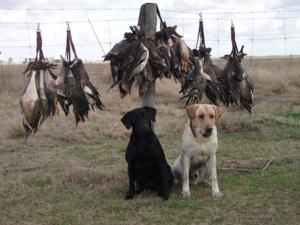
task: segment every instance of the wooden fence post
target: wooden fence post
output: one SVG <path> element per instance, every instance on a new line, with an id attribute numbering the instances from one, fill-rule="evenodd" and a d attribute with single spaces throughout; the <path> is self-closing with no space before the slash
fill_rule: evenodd
<path id="1" fill-rule="evenodd" d="M 138 24 L 145 33 L 146 36 L 154 36 L 156 32 L 157 20 L 157 4 L 153 3 L 146 3 L 141 6 L 140 11 L 139 17 Z M 155 81 L 153 81 L 148 88 L 145 89 L 148 90 L 139 97 L 141 97 L 142 105 L 143 106 L 155 107 Z"/>

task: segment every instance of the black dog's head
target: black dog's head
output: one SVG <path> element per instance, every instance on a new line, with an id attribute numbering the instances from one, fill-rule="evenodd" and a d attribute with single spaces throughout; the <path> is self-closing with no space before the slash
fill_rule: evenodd
<path id="1" fill-rule="evenodd" d="M 128 130 L 132 127 L 134 133 L 139 134 L 147 133 L 151 131 L 151 121 L 155 122 L 156 110 L 155 108 L 149 107 L 145 107 L 137 108 L 133 110 L 126 113 L 121 120 L 121 121 Z"/>

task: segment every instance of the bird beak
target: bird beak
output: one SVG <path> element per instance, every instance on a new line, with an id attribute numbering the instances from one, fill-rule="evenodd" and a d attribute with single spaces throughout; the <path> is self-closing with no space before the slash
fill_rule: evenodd
<path id="1" fill-rule="evenodd" d="M 65 58 L 61 55 L 60 56 L 63 62 L 67 62 Z"/>
<path id="2" fill-rule="evenodd" d="M 78 58 L 76 58 L 72 64 L 71 63 L 70 68 L 73 68 L 78 62 Z"/>

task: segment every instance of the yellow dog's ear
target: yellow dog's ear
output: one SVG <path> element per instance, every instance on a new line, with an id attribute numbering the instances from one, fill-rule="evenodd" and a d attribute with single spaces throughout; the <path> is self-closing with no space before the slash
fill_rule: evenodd
<path id="1" fill-rule="evenodd" d="M 198 104 L 194 104 L 186 108 L 186 111 L 188 115 L 191 120 L 195 119 L 196 115 L 196 110 L 197 110 L 199 106 Z"/>
<path id="2" fill-rule="evenodd" d="M 216 121 L 218 122 L 218 121 L 222 116 L 223 112 L 222 108 L 221 108 L 217 106 L 213 106 L 213 107 L 215 114 Z"/>

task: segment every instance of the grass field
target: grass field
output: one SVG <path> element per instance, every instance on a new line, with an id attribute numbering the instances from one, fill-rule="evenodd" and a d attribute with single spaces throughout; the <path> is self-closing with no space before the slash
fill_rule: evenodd
<path id="1" fill-rule="evenodd" d="M 125 112 L 141 104 L 136 92 L 124 99 L 119 98 L 117 89 L 106 92 L 111 82 L 108 65 L 91 64 L 87 66 L 91 79 L 101 93 L 106 109 L 100 112 L 91 112 L 89 121 L 76 127 L 73 116 L 65 118 L 61 110 L 59 115 L 47 120 L 37 134 L 30 137 L 27 143 L 23 142 L 24 135 L 21 125 L 21 118 L 18 100 L 24 85 L 25 78 L 21 73 L 25 67 L 21 65 L 5 65 L 1 68 L 0 107 L 0 225 L 39 225 L 62 224 L 68 225 L 91 224 L 129 224 L 195 224 L 199 225 L 224 224 L 251 225 L 255 224 L 298 225 L 300 221 L 300 68 L 299 59 L 293 61 L 278 59 L 253 60 L 251 67 L 248 61 L 244 64 L 255 81 L 255 105 L 251 117 L 247 112 L 234 108 L 224 108 L 224 116 L 219 126 L 220 147 L 217 156 L 220 168 L 238 164 L 250 171 L 243 172 L 220 169 L 218 175 L 220 188 L 224 195 L 220 201 L 212 199 L 209 187 L 204 185 L 191 186 L 191 196 L 187 201 L 180 197 L 181 185 L 174 185 L 169 201 L 164 201 L 151 192 L 146 192 L 128 201 L 123 199 L 127 189 L 127 166 L 124 155 L 130 132 L 120 123 L 120 119 Z M 180 139 L 187 117 L 178 93 L 179 87 L 174 81 L 162 80 L 157 82 L 156 106 L 158 111 L 155 131 L 160 139 L 169 163 L 173 163 L 180 151 Z M 272 160 L 268 167 L 262 172 L 268 160 Z"/>

